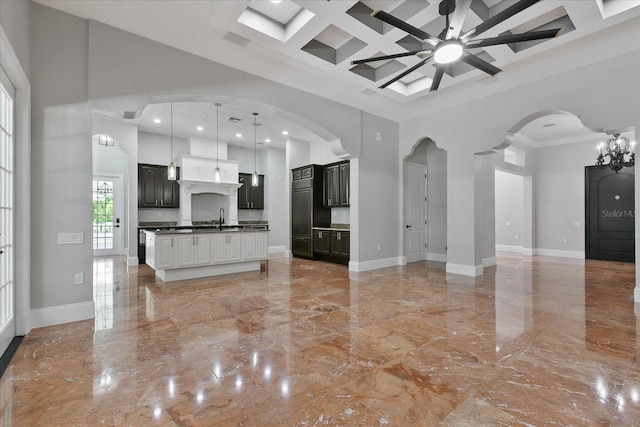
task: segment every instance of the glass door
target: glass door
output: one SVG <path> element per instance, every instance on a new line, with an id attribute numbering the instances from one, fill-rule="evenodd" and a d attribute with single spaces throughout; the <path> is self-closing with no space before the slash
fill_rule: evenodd
<path id="1" fill-rule="evenodd" d="M 14 143 L 13 133 L 14 123 L 14 106 L 15 90 L 4 71 L 0 67 L 0 356 L 4 353 L 16 334 L 15 321 L 15 297 L 13 244 L 14 228 L 14 177 L 13 173 Z"/>
<path id="2" fill-rule="evenodd" d="M 120 179 L 117 177 L 102 177 L 94 176 L 93 183 L 93 244 L 94 256 L 120 255 L 122 251 L 121 244 L 121 226 L 120 203 Z"/>

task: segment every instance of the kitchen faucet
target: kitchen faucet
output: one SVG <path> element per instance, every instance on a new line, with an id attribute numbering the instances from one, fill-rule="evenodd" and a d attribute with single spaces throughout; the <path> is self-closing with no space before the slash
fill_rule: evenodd
<path id="1" fill-rule="evenodd" d="M 222 229 L 222 225 L 224 222 L 224 209 L 222 206 L 220 209 L 219 227 L 221 229 Z"/>

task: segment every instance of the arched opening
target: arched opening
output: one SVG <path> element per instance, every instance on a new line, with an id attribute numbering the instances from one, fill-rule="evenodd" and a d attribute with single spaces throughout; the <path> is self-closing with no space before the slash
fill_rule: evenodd
<path id="1" fill-rule="evenodd" d="M 509 131 L 496 160 L 496 206 L 495 210 L 496 226 L 496 250 L 520 253 L 527 255 L 539 255 L 581 259 L 585 259 L 589 250 L 588 236 L 595 223 L 589 223 L 588 206 L 589 195 L 586 177 L 595 164 L 597 156 L 597 145 L 607 140 L 612 133 L 621 133 L 633 140 L 635 136 L 633 130 L 594 130 L 585 126 L 579 117 L 565 111 L 539 111 L 522 119 Z M 627 246 L 634 246 L 627 242 Z"/>
<path id="2" fill-rule="evenodd" d="M 403 159 L 403 167 L 404 231 L 403 235 L 404 243 L 404 255 L 407 262 L 414 262 L 424 260 L 446 262 L 447 238 L 447 152 L 436 145 L 435 141 L 427 137 L 420 140 L 414 145 L 410 154 Z"/>

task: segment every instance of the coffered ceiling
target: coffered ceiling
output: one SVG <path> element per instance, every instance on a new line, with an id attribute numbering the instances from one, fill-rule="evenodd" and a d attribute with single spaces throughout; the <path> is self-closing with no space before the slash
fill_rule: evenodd
<path id="1" fill-rule="evenodd" d="M 423 42 L 368 15 L 372 10 L 380 9 L 432 34 L 438 34 L 445 26 L 445 20 L 438 12 L 439 0 L 172 0 L 154 1 L 132 0 L 37 0 L 43 4 L 85 18 L 98 21 L 247 72 L 395 120 L 400 121 L 476 99 L 639 49 L 640 38 L 635 40 L 616 38 L 618 32 L 630 26 L 640 27 L 640 0 L 543 0 L 484 33 L 482 38 L 497 36 L 507 32 L 518 33 L 552 27 L 564 28 L 559 37 L 544 41 L 493 46 L 473 50 L 475 54 L 503 70 L 492 77 L 463 63 L 457 64 L 447 71 L 437 92 L 428 92 L 435 68 L 429 63 L 384 90 L 378 86 L 421 59 L 411 56 L 357 66 L 350 64 L 353 60 L 400 53 L 421 48 Z M 512 4 L 512 0 L 473 0 L 462 31 L 470 29 Z"/>

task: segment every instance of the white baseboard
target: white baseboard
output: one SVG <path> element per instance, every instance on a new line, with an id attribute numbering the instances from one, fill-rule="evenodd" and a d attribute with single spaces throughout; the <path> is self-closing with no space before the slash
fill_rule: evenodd
<path id="1" fill-rule="evenodd" d="M 50 307 L 30 310 L 30 324 L 31 328 L 36 328 L 50 326 L 95 318 L 95 305 L 94 301 Z"/>
<path id="2" fill-rule="evenodd" d="M 569 258 L 578 259 L 585 259 L 585 251 L 573 251 L 561 250 L 545 249 L 537 248 L 533 251 L 535 255 L 555 257 Z"/>
<path id="3" fill-rule="evenodd" d="M 447 260 L 447 254 L 433 253 L 429 252 L 428 251 L 426 260 L 431 261 L 446 262 Z"/>
<path id="4" fill-rule="evenodd" d="M 359 272 L 372 270 L 394 266 L 402 265 L 402 257 L 394 257 L 390 258 L 373 260 L 369 261 L 359 262 L 349 261 L 349 271 Z"/>
<path id="5" fill-rule="evenodd" d="M 135 266 L 139 265 L 139 259 L 136 255 L 136 257 L 127 257 L 127 266 Z"/>
<path id="6" fill-rule="evenodd" d="M 286 248 L 286 246 L 282 245 L 284 246 L 270 246 L 268 249 L 268 253 L 283 253 L 287 251 Z"/>
<path id="7" fill-rule="evenodd" d="M 475 277 L 479 276 L 483 274 L 483 265 L 472 266 L 474 265 L 468 265 L 456 264 L 447 262 L 446 267 L 446 272 L 449 273 Z"/>
<path id="8" fill-rule="evenodd" d="M 166 282 L 199 278 L 227 274 L 254 271 L 261 271 L 261 260 L 254 261 L 247 261 L 235 263 L 203 266 L 186 268 L 168 269 L 159 269 L 155 271 L 155 275 L 163 281 Z"/>
<path id="9" fill-rule="evenodd" d="M 529 256 L 533 256 L 534 252 L 535 251 L 531 248 L 523 248 L 522 251 L 522 255 Z"/>
<path id="10" fill-rule="evenodd" d="M 634 290 L 634 302 L 639 303 L 640 301 L 640 287 L 638 286 L 636 286 Z M 636 310 L 636 315 L 637 317 L 640 316 L 640 312 L 639 314 Z M 638 306 L 636 303 L 636 307 Z"/>
<path id="11" fill-rule="evenodd" d="M 523 253 L 523 248 L 522 246 L 508 245 L 500 245 L 496 244 L 495 246 L 495 250 L 498 251 L 506 252 Z"/>
<path id="12" fill-rule="evenodd" d="M 493 257 L 484 258 L 482 261 L 482 266 L 485 267 L 495 266 L 497 263 L 497 259 L 495 256 Z"/>
<path id="13" fill-rule="evenodd" d="M 292 252 L 291 250 L 286 250 L 285 253 L 285 258 L 291 258 L 293 257 Z"/>

